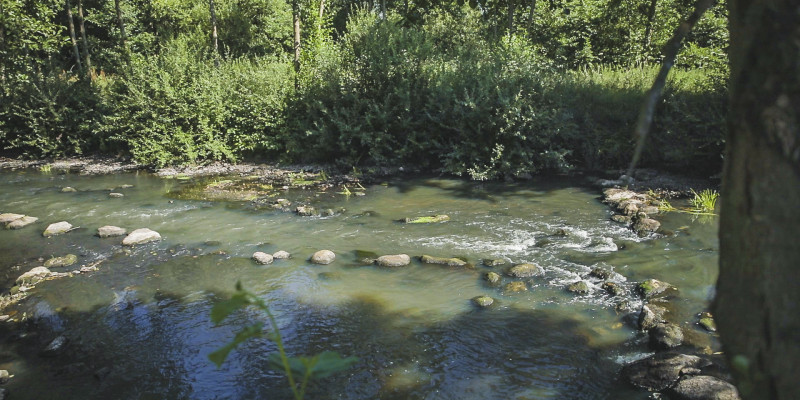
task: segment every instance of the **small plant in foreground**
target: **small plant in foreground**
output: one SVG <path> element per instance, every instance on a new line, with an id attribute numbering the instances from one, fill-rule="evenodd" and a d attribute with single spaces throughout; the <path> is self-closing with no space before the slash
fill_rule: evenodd
<path id="1" fill-rule="evenodd" d="M 285 373 L 295 399 L 300 400 L 304 398 L 307 385 L 311 380 L 324 378 L 337 372 L 345 370 L 359 359 L 355 357 L 342 358 L 337 352 L 327 351 L 311 356 L 293 357 L 287 356 L 276 320 L 265 302 L 254 294 L 243 289 L 240 282 L 236 286 L 236 291 L 230 299 L 218 302 L 212 307 L 211 314 L 212 322 L 217 325 L 235 311 L 251 306 L 267 314 L 270 323 L 271 331 L 264 333 L 262 321 L 245 327 L 238 332 L 230 343 L 209 354 L 209 359 L 220 367 L 232 350 L 245 341 L 251 338 L 266 337 L 275 342 L 278 348 L 278 353 L 274 353 L 269 356 L 269 362 L 270 366 Z M 299 382 L 296 377 L 302 377 Z"/>
<path id="2" fill-rule="evenodd" d="M 719 196 L 719 193 L 710 189 L 706 189 L 698 193 L 692 190 L 694 197 L 690 201 L 693 208 L 693 212 L 696 214 L 713 214 L 717 200 Z"/>

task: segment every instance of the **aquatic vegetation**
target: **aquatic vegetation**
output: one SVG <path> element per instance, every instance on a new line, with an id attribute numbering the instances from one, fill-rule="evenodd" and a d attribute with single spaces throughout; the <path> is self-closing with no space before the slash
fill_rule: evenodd
<path id="1" fill-rule="evenodd" d="M 312 356 L 290 357 L 286 353 L 281 334 L 274 316 L 265 302 L 261 298 L 250 292 L 243 289 L 239 281 L 236 286 L 236 291 L 230 299 L 216 303 L 211 310 L 211 319 L 214 324 L 218 325 L 228 316 L 238 310 L 252 306 L 266 314 L 272 331 L 265 333 L 261 322 L 242 328 L 228 344 L 209 354 L 209 359 L 219 367 L 223 364 L 230 352 L 240 344 L 251 338 L 267 337 L 277 345 L 279 353 L 273 353 L 268 357 L 270 366 L 285 373 L 290 387 L 296 400 L 300 400 L 304 398 L 308 383 L 312 380 L 324 378 L 337 372 L 345 370 L 359 360 L 355 357 L 342 358 L 338 353 L 331 351 L 325 351 Z M 295 377 L 302 377 L 299 381 Z"/>
<path id="2" fill-rule="evenodd" d="M 699 214 L 708 213 L 713 214 L 719 194 L 716 190 L 706 189 L 698 193 L 692 190 L 694 197 L 690 200 L 690 204 L 692 205 L 694 213 Z"/>

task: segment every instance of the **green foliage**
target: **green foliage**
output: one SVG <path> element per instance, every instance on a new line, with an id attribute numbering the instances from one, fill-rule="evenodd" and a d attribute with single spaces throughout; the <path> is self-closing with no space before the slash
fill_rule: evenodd
<path id="1" fill-rule="evenodd" d="M 223 61 L 217 69 L 209 58 L 195 59 L 187 41 L 175 40 L 169 50 L 156 57 L 134 58 L 131 62 L 129 75 L 115 90 L 115 111 L 109 118 L 107 126 L 114 139 L 127 145 L 133 156 L 142 163 L 160 166 L 177 163 L 194 163 L 204 160 L 236 161 L 243 153 L 276 150 L 278 132 L 283 123 L 283 111 L 288 88 L 289 64 L 268 59 Z"/>
<path id="2" fill-rule="evenodd" d="M 692 206 L 693 212 L 699 214 L 703 213 L 710 214 L 714 213 L 716 202 L 719 196 L 719 193 L 710 189 L 706 189 L 698 193 L 692 190 L 693 198 L 689 199 Z"/>
<path id="3" fill-rule="evenodd" d="M 277 323 L 267 304 L 256 295 L 245 290 L 237 283 L 236 292 L 227 300 L 217 302 L 211 309 L 211 321 L 217 325 L 230 315 L 240 310 L 251 306 L 263 312 L 267 315 L 272 331 L 265 335 L 263 329 L 263 322 L 243 327 L 235 336 L 232 341 L 210 354 L 209 359 L 219 367 L 223 364 L 229 353 L 246 340 L 265 336 L 275 342 L 278 348 L 278 353 L 270 354 L 268 358 L 270 366 L 285 373 L 291 389 L 296 400 L 303 399 L 307 386 L 311 381 L 325 378 L 335 373 L 343 371 L 349 368 L 359 360 L 355 357 L 342 358 L 337 352 L 327 351 L 311 356 L 291 357 L 287 355 Z"/>

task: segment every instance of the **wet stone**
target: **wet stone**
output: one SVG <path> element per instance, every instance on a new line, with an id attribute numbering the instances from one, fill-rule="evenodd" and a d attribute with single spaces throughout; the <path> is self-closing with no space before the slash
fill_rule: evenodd
<path id="1" fill-rule="evenodd" d="M 483 308 L 491 306 L 494 302 L 494 301 L 495 300 L 488 296 L 477 296 L 472 299 L 472 302 L 479 307 Z"/>
<path id="2" fill-rule="evenodd" d="M 126 229 L 115 226 L 107 226 L 109 225 L 98 228 L 98 232 L 97 235 L 101 238 L 114 237 L 126 235 L 127 232 Z"/>
<path id="3" fill-rule="evenodd" d="M 23 216 L 23 217 L 10 222 L 5 226 L 9 229 L 19 229 L 36 222 L 39 218 L 28 216 Z"/>
<path id="4" fill-rule="evenodd" d="M 123 239 L 122 244 L 126 246 L 129 246 L 147 243 L 161 240 L 160 234 L 147 228 L 141 228 L 133 231 Z"/>
<path id="5" fill-rule="evenodd" d="M 652 391 L 660 391 L 666 389 L 674 384 L 680 378 L 684 371 L 695 370 L 711 365 L 709 361 L 694 355 L 688 355 L 671 352 L 665 352 L 640 360 L 636 361 L 623 367 L 621 372 L 623 377 L 633 385 L 640 388 Z"/>
<path id="6" fill-rule="evenodd" d="M 639 294 L 643 297 L 647 299 L 656 296 L 665 292 L 669 289 L 673 288 L 671 284 L 654 279 L 649 279 L 642 282 L 637 286 L 637 290 Z"/>
<path id="7" fill-rule="evenodd" d="M 450 220 L 450 217 L 447 215 L 434 215 L 430 216 L 411 218 L 404 218 L 403 222 L 411 224 L 415 224 L 436 223 L 445 222 Z"/>
<path id="8" fill-rule="evenodd" d="M 397 255 L 386 255 L 378 257 L 375 261 L 377 265 L 384 267 L 400 267 L 409 265 L 410 261 L 410 257 L 406 254 L 399 254 Z"/>
<path id="9" fill-rule="evenodd" d="M 498 273 L 494 272 L 489 272 L 485 274 L 485 279 L 489 284 L 493 285 L 498 284 L 501 279 L 501 277 Z"/>
<path id="10" fill-rule="evenodd" d="M 667 391 L 671 398 L 678 400 L 739 400 L 740 396 L 735 386 L 727 382 L 715 377 L 703 375 L 685 375 L 679 379 L 677 383 Z"/>
<path id="11" fill-rule="evenodd" d="M 507 284 L 504 288 L 504 292 L 507 293 L 516 293 L 526 291 L 528 290 L 527 286 L 525 282 L 519 281 L 515 281 Z"/>
<path id="12" fill-rule="evenodd" d="M 47 227 L 43 233 L 43 236 L 47 237 L 61 234 L 65 233 L 69 231 L 73 228 L 73 225 L 65 221 L 55 223 L 51 224 Z"/>
<path id="13" fill-rule="evenodd" d="M 75 188 L 71 187 L 65 187 L 61 189 L 62 194 L 63 193 L 70 193 L 77 192 L 77 190 Z"/>
<path id="14" fill-rule="evenodd" d="M 519 264 L 514 266 L 507 271 L 507 275 L 518 278 L 526 278 L 544 275 L 544 269 L 538 265 L 527 263 Z"/>
<path id="15" fill-rule="evenodd" d="M 494 267 L 501 266 L 506 264 L 506 261 L 503 259 L 483 259 L 482 262 L 483 265 L 489 267 Z"/>
<path id="16" fill-rule="evenodd" d="M 69 254 L 61 257 L 54 257 L 48 260 L 44 264 L 44 268 L 52 268 L 69 266 L 75 264 L 79 258 L 73 254 Z"/>
<path id="17" fill-rule="evenodd" d="M 49 343 L 41 353 L 42 356 L 50 357 L 55 356 L 63 352 L 65 348 L 68 341 L 65 336 L 58 336 Z"/>
<path id="18" fill-rule="evenodd" d="M 654 328 L 658 325 L 664 322 L 664 314 L 666 313 L 666 309 L 656 305 L 649 304 L 642 306 L 638 320 L 638 328 L 642 331 L 647 331 Z"/>
<path id="19" fill-rule="evenodd" d="M 289 252 L 281 250 L 282 251 L 278 251 L 272 255 L 273 259 L 287 259 L 291 257 L 291 255 Z"/>
<path id="20" fill-rule="evenodd" d="M 36 267 L 23 274 L 17 278 L 16 283 L 19 285 L 23 285 L 30 286 L 35 285 L 50 276 L 51 272 L 48 268 L 44 267 Z"/>
<path id="21" fill-rule="evenodd" d="M 310 260 L 312 263 L 320 265 L 326 265 L 332 263 L 335 259 L 335 253 L 329 250 L 319 250 L 313 254 Z"/>
<path id="22" fill-rule="evenodd" d="M 256 261 L 259 264 L 264 265 L 271 264 L 273 261 L 273 256 L 269 254 L 262 252 L 256 252 L 252 255 L 252 259 Z"/>
<path id="23" fill-rule="evenodd" d="M 579 281 L 569 285 L 567 288 L 567 291 L 577 294 L 588 294 L 590 290 L 588 284 L 584 281 Z"/>
<path id="24" fill-rule="evenodd" d="M 665 350 L 676 347 L 682 344 L 684 337 L 682 330 L 679 326 L 671 323 L 662 323 L 653 328 L 648 331 L 649 337 L 649 343 L 652 348 L 659 350 Z"/>
<path id="25" fill-rule="evenodd" d="M 111 194 L 110 192 L 108 196 L 111 198 L 120 198 L 124 197 L 124 194 L 116 192 L 112 192 Z"/>
<path id="26" fill-rule="evenodd" d="M 625 293 L 625 289 L 620 285 L 614 282 L 604 282 L 601 286 L 602 289 L 606 291 L 609 295 L 614 296 L 623 296 Z"/>
<path id="27" fill-rule="evenodd" d="M 709 313 L 706 312 L 701 314 L 701 317 L 697 323 L 707 331 L 712 332 L 716 332 L 717 328 L 713 316 Z"/>
<path id="28" fill-rule="evenodd" d="M 601 280 L 605 280 L 609 279 L 612 275 L 612 273 L 610 270 L 600 267 L 595 267 L 589 274 L 590 277 L 593 277 Z"/>
<path id="29" fill-rule="evenodd" d="M 421 262 L 427 264 L 445 265 L 452 267 L 465 267 L 469 265 L 466 261 L 456 258 L 452 258 L 436 257 L 427 255 L 423 255 L 421 258 Z"/>
<path id="30" fill-rule="evenodd" d="M 299 206 L 295 208 L 295 213 L 300 216 L 313 216 L 317 213 L 316 212 L 315 208 L 310 206 Z"/>

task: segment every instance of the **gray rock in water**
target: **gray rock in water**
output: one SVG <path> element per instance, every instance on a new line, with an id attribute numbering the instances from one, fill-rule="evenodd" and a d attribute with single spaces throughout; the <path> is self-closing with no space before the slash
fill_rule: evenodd
<path id="1" fill-rule="evenodd" d="M 526 291 L 528 290 L 527 286 L 525 282 L 519 281 L 515 281 L 508 283 L 504 288 L 504 293 L 510 294 L 511 293 L 516 293 Z"/>
<path id="2" fill-rule="evenodd" d="M 423 255 L 421 258 L 421 262 L 426 264 L 430 264 L 445 265 L 452 267 L 466 267 L 469 265 L 466 261 L 456 258 L 452 258 L 436 257 L 427 255 Z"/>
<path id="3" fill-rule="evenodd" d="M 485 274 L 485 279 L 489 284 L 494 285 L 498 284 L 501 279 L 501 277 L 498 273 L 494 272 L 489 272 Z"/>
<path id="4" fill-rule="evenodd" d="M 615 214 L 611 216 L 611 220 L 619 223 L 628 224 L 631 222 L 631 218 L 628 216 L 619 214 Z"/>
<path id="5" fill-rule="evenodd" d="M 648 331 L 654 328 L 658 325 L 664 322 L 664 315 L 666 312 L 665 308 L 654 305 L 643 305 L 638 320 L 638 326 L 641 331 Z"/>
<path id="6" fill-rule="evenodd" d="M 315 208 L 310 206 L 299 206 L 295 208 L 295 213 L 300 216 L 313 216 L 317 213 L 316 212 Z"/>
<path id="7" fill-rule="evenodd" d="M 653 328 L 648 331 L 649 337 L 649 343 L 652 348 L 659 350 L 665 350 L 676 347 L 682 344 L 684 337 L 683 332 L 679 326 L 671 323 L 662 323 Z"/>
<path id="8" fill-rule="evenodd" d="M 642 282 L 637 286 L 637 290 L 640 295 L 646 299 L 652 298 L 665 292 L 674 287 L 668 283 L 664 282 L 654 279 L 649 279 Z"/>
<path id="9" fill-rule="evenodd" d="M 44 264 L 44 268 L 52 268 L 69 266 L 75 264 L 79 258 L 73 254 L 69 254 L 61 257 L 54 257 L 48 260 Z"/>
<path id="10" fill-rule="evenodd" d="M 621 296 L 625 294 L 625 289 L 617 283 L 613 282 L 609 282 L 607 281 L 602 284 L 601 288 L 606 291 L 609 295 L 614 296 Z"/>
<path id="11" fill-rule="evenodd" d="M 264 265 L 271 264 L 273 261 L 273 256 L 269 254 L 262 252 L 256 252 L 252 255 L 252 259 L 256 261 L 258 263 Z"/>
<path id="12" fill-rule="evenodd" d="M 646 214 L 640 213 L 640 216 L 634 219 L 632 228 L 638 235 L 643 236 L 656 231 L 660 228 L 660 222 L 653 219 L 647 217 Z"/>
<path id="13" fill-rule="evenodd" d="M 473 303 L 479 307 L 484 308 L 491 306 L 494 302 L 494 301 L 495 300 L 488 296 L 477 296 L 472 299 Z"/>
<path id="14" fill-rule="evenodd" d="M 612 275 L 611 271 L 605 268 L 599 267 L 595 267 L 589 274 L 590 278 L 591 277 L 597 278 L 601 280 L 605 280 L 609 279 Z"/>
<path id="15" fill-rule="evenodd" d="M 9 229 L 19 229 L 36 222 L 39 218 L 28 216 L 23 216 L 23 217 L 15 220 L 7 224 L 6 227 Z"/>
<path id="16" fill-rule="evenodd" d="M 8 213 L 4 213 L 0 214 L 0 223 L 5 224 L 7 224 L 19 219 L 23 218 L 25 215 L 20 214 Z"/>
<path id="17" fill-rule="evenodd" d="M 406 254 L 399 254 L 397 255 L 386 255 L 378 257 L 375 261 L 377 265 L 384 267 L 400 267 L 408 265 L 410 262 L 410 257 Z"/>
<path id="18" fill-rule="evenodd" d="M 502 259 L 482 259 L 482 264 L 488 267 L 494 267 L 501 266 L 506 264 L 506 261 Z"/>
<path id="19" fill-rule="evenodd" d="M 705 312 L 701 314 L 698 324 L 706 330 L 710 332 L 716 332 L 717 328 L 714 320 L 712 314 Z"/>
<path id="20" fill-rule="evenodd" d="M 441 214 L 443 215 L 437 215 L 421 217 L 411 218 L 406 218 L 401 221 L 403 222 L 413 224 L 436 223 L 445 222 L 450 220 L 450 216 Z"/>
<path id="21" fill-rule="evenodd" d="M 623 367 L 621 372 L 623 377 L 633 385 L 651 391 L 661 391 L 673 385 L 681 376 L 683 371 L 696 370 L 711 365 L 709 361 L 693 355 L 688 355 L 671 352 L 658 353 L 653 356 L 640 360 L 634 362 Z"/>
<path id="22" fill-rule="evenodd" d="M 141 228 L 133 231 L 124 238 L 121 245 L 129 246 L 147 243 L 161 240 L 161 235 L 157 232 L 151 230 L 147 228 Z"/>
<path id="23" fill-rule="evenodd" d="M 42 356 L 52 357 L 57 355 L 64 351 L 65 348 L 68 341 L 65 336 L 58 336 L 49 343 L 46 347 L 41 353 Z"/>
<path id="24" fill-rule="evenodd" d="M 71 187 L 68 186 L 61 189 L 61 192 L 64 193 L 70 193 L 77 192 L 77 190 L 75 188 Z"/>
<path id="25" fill-rule="evenodd" d="M 110 192 L 108 196 L 111 198 L 120 198 L 124 197 L 124 194 L 115 192 Z"/>
<path id="26" fill-rule="evenodd" d="M 98 236 L 101 238 L 114 237 L 126 235 L 127 232 L 126 229 L 115 226 L 103 226 L 98 229 Z"/>
<path id="27" fill-rule="evenodd" d="M 313 254 L 310 260 L 313 264 L 326 265 L 332 263 L 335 259 L 335 253 L 329 250 L 319 250 Z"/>
<path id="28" fill-rule="evenodd" d="M 282 250 L 277 252 L 272 255 L 273 259 L 287 259 L 291 257 L 290 253 Z"/>
<path id="29" fill-rule="evenodd" d="M 687 375 L 680 378 L 676 384 L 671 388 L 667 392 L 671 399 L 680 400 L 739 400 L 740 396 L 735 386 L 727 382 L 715 377 L 703 375 L 692 376 Z"/>
<path id="30" fill-rule="evenodd" d="M 55 223 L 51 224 L 47 227 L 43 233 L 43 236 L 47 237 L 61 234 L 65 233 L 69 231 L 73 228 L 73 225 L 65 221 Z"/>
<path id="31" fill-rule="evenodd" d="M 51 272 L 48 268 L 44 267 L 36 267 L 23 274 L 17 278 L 16 283 L 19 285 L 31 286 L 35 285 L 50 276 Z"/>
<path id="32" fill-rule="evenodd" d="M 526 278 L 531 277 L 540 276 L 544 275 L 544 269 L 538 265 L 527 263 L 522 263 L 524 264 L 519 264 L 512 267 L 507 271 L 507 275 L 518 278 Z"/>
<path id="33" fill-rule="evenodd" d="M 579 281 L 569 285 L 567 288 L 567 291 L 578 294 L 588 294 L 590 290 L 590 289 L 586 281 Z"/>

